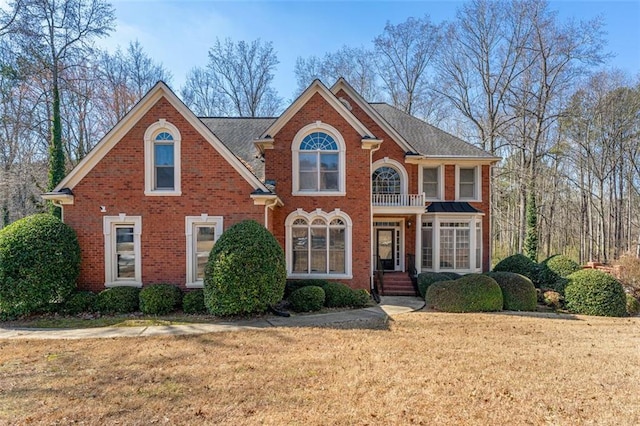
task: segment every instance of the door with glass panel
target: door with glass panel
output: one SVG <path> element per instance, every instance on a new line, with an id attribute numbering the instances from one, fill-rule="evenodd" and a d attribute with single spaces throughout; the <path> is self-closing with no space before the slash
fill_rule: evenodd
<path id="1" fill-rule="evenodd" d="M 376 254 L 382 266 L 383 270 L 395 270 L 394 243 L 394 229 L 376 229 Z"/>

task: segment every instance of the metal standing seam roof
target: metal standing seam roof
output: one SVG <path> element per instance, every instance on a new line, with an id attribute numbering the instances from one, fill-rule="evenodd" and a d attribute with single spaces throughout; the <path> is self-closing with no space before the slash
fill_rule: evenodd
<path id="1" fill-rule="evenodd" d="M 472 206 L 467 202 L 432 202 L 426 209 L 426 213 L 479 213 L 481 212 Z"/>

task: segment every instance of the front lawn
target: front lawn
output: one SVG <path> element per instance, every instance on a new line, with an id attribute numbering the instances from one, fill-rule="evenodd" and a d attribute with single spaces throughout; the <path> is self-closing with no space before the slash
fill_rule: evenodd
<path id="1" fill-rule="evenodd" d="M 640 351 L 640 318 L 616 318 L 530 314 L 455 314 L 420 312 L 396 316 L 387 329 L 277 328 L 200 335 L 63 341 L 0 340 L 0 424 L 234 424 L 238 425 L 415 424 L 598 424 L 625 425 L 640 424 Z"/>

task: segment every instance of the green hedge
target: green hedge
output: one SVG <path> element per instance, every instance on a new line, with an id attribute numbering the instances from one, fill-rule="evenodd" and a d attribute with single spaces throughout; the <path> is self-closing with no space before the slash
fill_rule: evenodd
<path id="1" fill-rule="evenodd" d="M 582 269 L 580 265 L 567 256 L 561 255 L 555 255 L 546 259 L 539 265 L 538 280 L 540 287 L 551 289 L 563 294 L 568 281 L 567 278 L 569 275 Z"/>
<path id="2" fill-rule="evenodd" d="M 170 284 L 154 284 L 146 286 L 140 291 L 139 298 L 139 302 L 140 309 L 144 314 L 151 315 L 163 315 L 177 310 L 182 301 L 182 292 L 178 287 Z"/>
<path id="3" fill-rule="evenodd" d="M 304 286 L 292 292 L 288 299 L 293 310 L 297 312 L 308 312 L 321 310 L 325 303 L 325 292 L 322 287 L 314 286 Z"/>
<path id="4" fill-rule="evenodd" d="M 188 292 L 184 295 L 182 304 L 183 312 L 187 314 L 202 314 L 207 312 L 207 310 L 204 301 L 204 293 L 202 289 L 196 289 Z"/>
<path id="5" fill-rule="evenodd" d="M 294 291 L 300 288 L 308 286 L 314 286 L 323 287 L 330 282 L 324 279 L 297 279 L 293 280 L 286 280 L 285 290 L 283 298 L 288 300 L 289 295 Z"/>
<path id="6" fill-rule="evenodd" d="M 565 290 L 565 300 L 567 308 L 572 312 L 580 314 L 590 315 L 619 317 L 626 315 L 626 297 L 621 284 L 613 276 L 597 270 L 580 270 L 568 276 L 568 284 Z"/>
<path id="7" fill-rule="evenodd" d="M 284 293 L 286 278 L 285 256 L 283 250 L 274 237 L 268 230 L 254 220 L 248 220 L 233 225 L 222 234 L 212 249 L 205 269 L 204 284 L 205 305 L 211 314 L 219 315 L 247 314 L 264 311 L 281 300 Z"/>
<path id="8" fill-rule="evenodd" d="M 494 279 L 501 288 L 503 296 L 503 309 L 517 311 L 535 311 L 537 306 L 537 296 L 536 289 L 531 280 L 524 276 L 519 274 L 508 272 L 490 272 L 485 274 Z"/>
<path id="9" fill-rule="evenodd" d="M 76 282 L 80 269 L 80 248 L 74 230 L 50 214 L 35 214 L 19 220 L 0 230 L 0 311 L 10 316 L 34 313 L 45 309 L 52 304 L 62 304 L 76 288 Z"/>
<path id="10" fill-rule="evenodd" d="M 503 304 L 503 298 L 501 289 L 495 280 L 485 275 L 477 274 L 468 274 L 457 280 L 436 282 L 428 288 L 425 296 L 427 308 L 447 312 L 470 312 L 501 311 Z"/>
<path id="11" fill-rule="evenodd" d="M 460 277 L 454 278 L 450 277 L 449 273 L 425 272 L 418 274 L 417 281 L 418 288 L 420 296 L 424 298 L 427 290 L 429 286 L 436 282 L 443 281 L 448 281 L 457 279 Z"/>
<path id="12" fill-rule="evenodd" d="M 93 312 L 96 308 L 96 294 L 89 291 L 76 291 L 67 299 L 63 305 L 62 312 L 69 315 L 77 315 L 82 313 Z"/>
<path id="13" fill-rule="evenodd" d="M 628 315 L 633 316 L 637 316 L 640 312 L 640 301 L 631 295 L 630 294 L 626 294 L 626 310 Z"/>
<path id="14" fill-rule="evenodd" d="M 138 311 L 139 307 L 139 299 L 140 289 L 136 287 L 122 286 L 107 288 L 98 294 L 96 300 L 96 308 L 99 312 L 108 314 L 129 313 Z"/>
<path id="15" fill-rule="evenodd" d="M 511 272 L 523 275 L 531 280 L 535 284 L 537 284 L 537 276 L 538 264 L 522 254 L 515 254 L 505 258 L 495 265 L 493 272 Z"/>

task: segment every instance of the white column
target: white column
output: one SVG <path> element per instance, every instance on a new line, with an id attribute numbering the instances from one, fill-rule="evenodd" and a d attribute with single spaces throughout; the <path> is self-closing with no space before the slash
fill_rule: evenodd
<path id="1" fill-rule="evenodd" d="M 415 222 L 416 224 L 415 252 L 415 266 L 417 273 L 421 273 L 421 263 L 422 241 L 422 214 L 416 214 Z"/>

